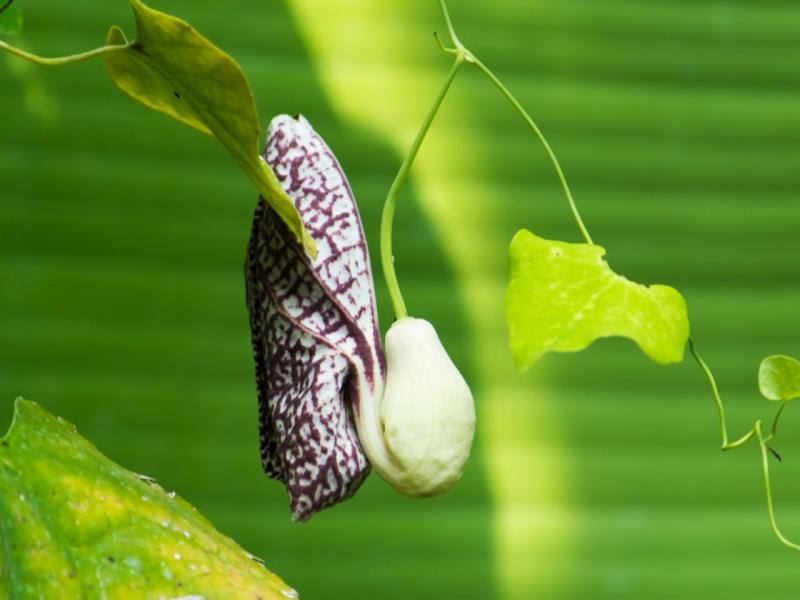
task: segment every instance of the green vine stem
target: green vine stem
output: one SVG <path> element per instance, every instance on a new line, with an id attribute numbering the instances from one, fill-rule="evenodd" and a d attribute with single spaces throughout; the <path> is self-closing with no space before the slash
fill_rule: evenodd
<path id="1" fill-rule="evenodd" d="M 518 101 L 498 78 L 494 75 L 492 71 L 474 56 L 474 63 L 494 84 L 520 115 L 542 144 L 557 174 L 571 211 L 578 227 L 587 244 L 593 244 L 592 239 L 580 215 L 561 167 L 550 145 L 537 125 Z"/>
<path id="2" fill-rule="evenodd" d="M 759 443 L 768 514 L 772 530 L 781 543 L 790 548 L 800 551 L 800 545 L 793 543 L 784 536 L 777 525 L 774 508 L 769 470 L 769 454 L 771 453 L 779 458 L 776 452 L 768 445 L 769 441 L 775 437 L 779 420 L 788 402 L 782 402 L 774 417 L 770 435 L 764 436 L 762 429 L 762 421 L 758 419 L 751 430 L 734 442 L 729 442 L 728 438 L 724 407 L 720 397 L 714 376 L 705 362 L 697 352 L 692 338 L 690 336 L 689 341 L 690 352 L 707 377 L 719 416 L 722 440 L 722 450 L 725 451 L 745 445 L 750 439 L 755 438 Z"/>
<path id="3" fill-rule="evenodd" d="M 395 269 L 392 248 L 392 229 L 397 197 L 431 125 L 461 66 L 464 62 L 473 64 L 491 81 L 516 110 L 542 144 L 555 170 L 578 228 L 587 243 L 593 244 L 592 239 L 582 220 L 560 164 L 554 152 L 540 129 L 520 103 L 492 71 L 461 43 L 454 29 L 445 0 L 440 0 L 440 4 L 446 23 L 453 47 L 449 48 L 444 45 L 438 35 L 434 34 L 437 43 L 444 52 L 455 55 L 455 61 L 444 83 L 409 150 L 390 188 L 384 206 L 381 222 L 381 237 L 380 248 L 382 267 L 396 318 L 407 317 L 407 308 L 401 293 Z"/>
<path id="4" fill-rule="evenodd" d="M 772 439 L 777 435 L 777 431 L 778 423 L 783 412 L 789 402 L 785 400 L 781 402 L 781 404 L 773 420 L 771 429 L 771 433 L 768 437 L 768 439 Z"/>
<path id="5" fill-rule="evenodd" d="M 759 419 L 754 426 L 755 433 L 759 443 L 761 455 L 766 499 L 769 518 L 772 529 L 777 538 L 786 546 L 792 549 L 800 551 L 800 545 L 792 542 L 783 535 L 778 526 L 774 511 L 769 470 L 769 460 L 768 451 L 770 450 L 766 443 L 770 437 L 765 438 L 762 433 L 761 426 L 761 422 Z M 782 411 L 783 407 L 782 405 L 779 411 Z"/>
<path id="6" fill-rule="evenodd" d="M 581 233 L 587 243 L 593 244 L 591 237 L 582 220 L 560 164 L 554 152 L 539 127 L 510 91 L 491 70 L 462 44 L 456 34 L 447 8 L 444 0 L 439 0 L 454 48 L 447 48 L 440 42 L 442 50 L 449 53 L 463 54 L 466 61 L 475 65 L 494 85 L 519 114 L 543 146 L 555 170 L 567 200 L 570 209 Z"/>
<path id="7" fill-rule="evenodd" d="M 132 44 L 113 45 L 109 45 L 101 47 L 85 52 L 64 57 L 49 58 L 36 55 L 25 51 L 8 44 L 0 40 L 0 49 L 31 62 L 43 66 L 60 66 L 85 61 L 103 55 L 129 48 Z"/>
<path id="8" fill-rule="evenodd" d="M 697 352 L 693 338 L 690 337 L 688 343 L 689 350 L 695 360 L 703 371 L 710 385 L 711 391 L 718 413 L 719 418 L 722 442 L 721 450 L 725 451 L 739 447 L 743 445 L 751 439 L 756 433 L 755 427 L 734 442 L 729 442 L 724 406 L 721 399 L 715 379 L 711 371 L 703 359 Z"/>

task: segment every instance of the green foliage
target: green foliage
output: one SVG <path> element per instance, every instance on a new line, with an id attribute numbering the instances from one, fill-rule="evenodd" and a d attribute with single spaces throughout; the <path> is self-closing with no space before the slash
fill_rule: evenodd
<path id="1" fill-rule="evenodd" d="M 0 13 L 0 35 L 7 36 L 17 34 L 22 30 L 23 20 L 21 7 L 17 4 L 12 4 Z M 0 5 L 4 4 L 3 1 Z"/>
<path id="2" fill-rule="evenodd" d="M 786 401 L 800 397 L 800 361 L 784 355 L 774 355 L 766 358 L 761 362 L 759 370 L 759 388 L 763 396 L 769 400 Z"/>
<path id="3" fill-rule="evenodd" d="M 651 359 L 660 363 L 673 363 L 681 361 L 689 333 L 689 325 L 684 298 L 674 289 L 663 285 L 644 286 L 633 282 L 613 272 L 604 259 L 605 251 L 601 246 L 544 240 L 526 230 L 520 230 L 513 239 L 510 248 L 511 272 L 506 298 L 506 314 L 509 327 L 510 343 L 517 367 L 524 371 L 548 351 L 570 352 L 582 350 L 600 337 L 623 336 L 634 340 Z"/>
<path id="4" fill-rule="evenodd" d="M 124 34 L 117 26 L 110 29 L 107 40 L 108 46 L 124 46 L 123 50 L 106 54 L 105 59 L 111 79 L 122 91 L 148 107 L 166 114 L 204 133 L 212 135 L 220 141 L 255 186 L 311 254 L 315 254 L 314 241 L 308 234 L 294 205 L 280 185 L 275 175 L 258 154 L 260 129 L 253 95 L 246 77 L 238 63 L 182 20 L 147 7 L 138 0 L 131 0 L 137 28 L 136 40 L 129 45 Z"/>
<path id="5" fill-rule="evenodd" d="M 105 457 L 68 423 L 49 414 L 34 403 L 18 399 L 12 426 L 0 445 L 0 521 L 3 543 L 0 547 L 0 597 L 17 598 L 164 598 L 169 597 L 238 598 L 294 598 L 297 594 L 232 541 L 221 534 L 189 504 L 142 477 L 123 469 Z"/>
<path id="6" fill-rule="evenodd" d="M 110 29 L 106 46 L 66 57 L 44 58 L 10 45 L 0 40 L 0 49 L 37 64 L 49 66 L 60 66 L 104 56 L 110 77 L 119 89 L 146 106 L 166 114 L 189 126 L 214 137 L 224 146 L 251 182 L 284 221 L 311 256 L 316 256 L 315 242 L 308 233 L 292 201 L 283 190 L 275 175 L 258 154 L 260 129 L 252 91 L 240 66 L 228 55 L 215 46 L 184 21 L 161 12 L 150 9 L 138 0 L 130 0 L 137 25 L 137 38 L 129 43 L 121 29 L 115 26 Z"/>

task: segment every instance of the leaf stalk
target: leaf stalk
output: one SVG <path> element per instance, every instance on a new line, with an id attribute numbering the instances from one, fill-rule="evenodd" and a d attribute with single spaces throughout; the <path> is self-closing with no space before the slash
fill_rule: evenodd
<path id="1" fill-rule="evenodd" d="M 43 57 L 28 52 L 0 40 L 0 49 L 25 60 L 43 66 L 61 66 L 85 61 L 100 56 L 130 48 L 132 43 L 116 45 L 107 45 L 88 51 L 63 57 L 57 57 L 53 58 Z"/>

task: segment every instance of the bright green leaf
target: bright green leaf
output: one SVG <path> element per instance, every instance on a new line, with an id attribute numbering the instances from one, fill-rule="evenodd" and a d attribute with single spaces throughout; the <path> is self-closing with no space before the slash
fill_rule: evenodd
<path id="1" fill-rule="evenodd" d="M 787 401 L 800 396 L 800 361 L 790 357 L 781 355 L 774 355 L 766 358 L 761 362 L 759 370 L 759 389 L 764 397 L 771 400 Z"/>
<path id="2" fill-rule="evenodd" d="M 545 240 L 521 229 L 513 239 L 510 248 L 511 273 L 506 298 L 506 312 L 512 352 L 519 370 L 526 370 L 545 353 L 550 351 L 569 352 L 582 350 L 600 337 L 621 336 L 633 339 L 649 357 L 658 363 L 674 363 L 682 360 L 689 333 L 689 326 L 685 301 L 674 288 L 658 285 L 646 286 L 635 283 L 613 272 L 604 259 L 605 249 L 599 246 Z"/>
<path id="3" fill-rule="evenodd" d="M 17 34 L 22 30 L 23 23 L 22 10 L 18 3 L 8 6 L 0 15 L 0 35 L 5 36 Z M 0 2 L 0 4 L 4 4 L 4 2 Z"/>
<path id="4" fill-rule="evenodd" d="M 47 413 L 36 404 L 19 399 L 16 403 L 14 422 L 0 445 L 0 569 L 0 598 L 196 598 L 215 599 L 243 598 L 282 599 L 297 597 L 292 590 L 228 538 L 219 533 L 191 505 L 110 461 L 76 432 L 72 425 Z"/>
<path id="5" fill-rule="evenodd" d="M 122 50 L 106 54 L 107 67 L 111 78 L 122 91 L 148 107 L 162 112 L 202 132 L 215 136 L 224 146 L 258 190 L 312 255 L 316 253 L 314 241 L 308 234 L 292 201 L 284 191 L 273 172 L 258 154 L 260 130 L 253 95 L 246 77 L 236 62 L 182 20 L 147 7 L 138 0 L 131 0 L 137 28 L 136 40 Z M 107 38 L 107 45 L 124 45 L 128 42 L 120 28 L 112 27 Z"/>

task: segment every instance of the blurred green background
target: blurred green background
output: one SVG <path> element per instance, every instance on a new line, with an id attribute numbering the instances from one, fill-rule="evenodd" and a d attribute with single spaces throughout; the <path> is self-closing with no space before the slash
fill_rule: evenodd
<path id="1" fill-rule="evenodd" d="M 50 71 L 0 55 L 0 421 L 9 423 L 13 398 L 22 394 L 70 420 L 110 458 L 175 490 L 301 592 L 302 598 L 701 599 L 796 599 L 800 556 L 780 546 L 769 531 L 756 446 L 721 455 L 715 412 L 702 375 L 691 362 L 667 368 L 653 365 L 629 342 L 607 339 L 578 355 L 548 356 L 524 378 L 513 372 L 502 316 L 507 244 L 520 226 L 552 239 L 580 240 L 550 167 L 540 147 L 486 81 L 468 69 L 460 75 L 402 196 L 395 227 L 398 273 L 412 314 L 430 319 L 475 390 L 479 431 L 468 472 L 457 490 L 439 500 L 413 501 L 397 496 L 374 474 L 354 499 L 299 525 L 290 523 L 284 490 L 262 475 L 258 461 L 256 402 L 241 268 L 256 194 L 215 142 L 135 104 L 112 88 L 99 61 Z M 451 12 L 463 41 L 506 82 L 541 125 L 562 161 L 585 221 L 615 270 L 637 281 L 673 284 L 687 297 L 697 345 L 718 376 L 733 436 L 773 409 L 756 391 L 757 362 L 771 352 L 800 355 L 798 232 L 800 228 L 800 73 L 797 66 L 800 7 L 790 1 L 674 0 L 669 2 L 546 0 L 450 1 Z M 250 77 L 264 124 L 277 112 L 304 113 L 333 148 L 351 179 L 371 243 L 384 329 L 392 319 L 376 259 L 379 215 L 387 188 L 450 63 L 430 37 L 444 26 L 435 1 L 318 0 L 201 2 L 152 0 L 153 6 L 183 17 L 237 59 Z M 62 55 L 98 46 L 113 22 L 133 31 L 127 2 L 24 0 L 26 32 L 14 41 L 42 55 Z M 778 515 L 788 537 L 800 538 L 800 422 L 789 409 L 778 445 L 785 463 L 773 465 Z"/>

